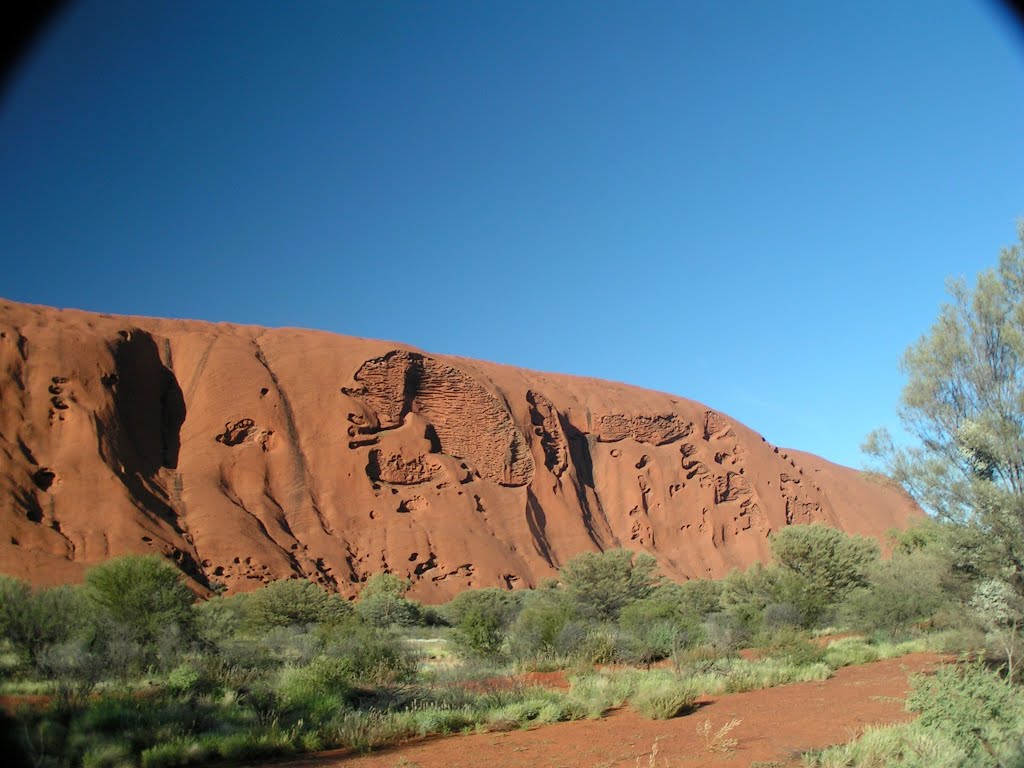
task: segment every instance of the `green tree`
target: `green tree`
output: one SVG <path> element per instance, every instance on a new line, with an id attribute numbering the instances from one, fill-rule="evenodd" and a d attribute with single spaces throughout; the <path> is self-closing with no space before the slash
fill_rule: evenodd
<path id="1" fill-rule="evenodd" d="M 843 610 L 853 627 L 866 631 L 880 630 L 896 638 L 907 636 L 915 625 L 929 620 L 942 608 L 952 602 L 952 597 L 945 587 L 949 565 L 939 554 L 925 550 L 917 550 L 909 553 L 897 552 L 890 560 L 873 563 L 868 572 L 868 584 L 851 592 L 847 597 Z"/>
<path id="2" fill-rule="evenodd" d="M 452 637 L 457 647 L 466 655 L 493 656 L 501 650 L 507 631 L 517 615 L 521 606 L 520 593 L 494 588 L 463 591 L 445 606 L 442 614 L 454 628 Z"/>
<path id="3" fill-rule="evenodd" d="M 362 619 L 377 627 L 400 626 L 411 626 L 420 622 L 422 613 L 420 604 L 404 597 L 412 585 L 409 581 L 389 573 L 381 573 L 370 577 L 361 591 L 356 607 L 356 611 Z"/>
<path id="4" fill-rule="evenodd" d="M 248 595 L 243 605 L 251 627 L 262 630 L 279 627 L 337 623 L 351 616 L 352 609 L 349 603 L 338 595 L 329 593 L 315 583 L 305 579 L 285 579 L 275 581 Z"/>
<path id="5" fill-rule="evenodd" d="M 1024 648 L 1020 632 L 1024 619 L 1024 599 L 1004 581 L 997 579 L 990 579 L 979 583 L 970 602 L 970 606 L 981 621 L 986 633 L 986 643 L 993 656 L 1004 661 L 1007 679 L 1014 681 L 1018 678 L 1021 655 Z"/>
<path id="6" fill-rule="evenodd" d="M 636 657 L 643 664 L 660 658 L 664 658 L 681 649 L 693 645 L 703 637 L 701 618 L 683 602 L 677 599 L 676 590 L 658 588 L 648 597 L 631 603 L 621 610 L 618 626 L 632 639 Z"/>
<path id="7" fill-rule="evenodd" d="M 704 579 L 692 579 L 680 584 L 676 584 L 669 582 L 659 587 L 657 591 L 669 588 L 683 606 L 685 611 L 694 615 L 700 619 L 717 612 L 721 609 L 722 582 L 718 580 Z"/>
<path id="8" fill-rule="evenodd" d="M 785 528 L 773 536 L 771 542 L 773 556 L 781 567 L 798 578 L 789 580 L 782 602 L 794 604 L 804 615 L 805 623 L 812 624 L 818 621 L 833 607 L 837 605 L 854 589 L 868 584 L 868 569 L 880 556 L 878 545 L 872 540 L 861 536 L 853 536 L 821 523 L 798 525 Z"/>
<path id="9" fill-rule="evenodd" d="M 559 653 L 562 649 L 561 638 L 566 627 L 571 624 L 574 613 L 574 607 L 564 590 L 550 587 L 542 587 L 527 594 L 524 599 L 523 606 L 512 625 L 509 632 L 512 655 L 517 658 L 532 658 Z"/>
<path id="10" fill-rule="evenodd" d="M 381 573 L 373 575 L 369 578 L 360 593 L 360 599 L 383 596 L 394 598 L 403 598 L 411 587 L 411 583 L 407 580 L 390 573 Z"/>
<path id="11" fill-rule="evenodd" d="M 743 572 L 737 569 L 731 570 L 722 581 L 722 591 L 720 600 L 723 612 L 742 627 L 745 634 L 754 634 L 761 629 L 764 611 L 769 605 L 786 603 L 788 595 L 796 591 L 792 585 L 794 577 L 777 565 L 766 566 L 761 563 L 755 563 Z M 716 618 L 715 623 L 724 624 L 721 618 Z"/>
<path id="12" fill-rule="evenodd" d="M 560 570 L 560 581 L 581 616 L 599 620 L 616 620 L 623 608 L 632 602 L 646 598 L 659 581 L 656 559 L 645 553 L 634 553 L 625 549 L 615 549 L 599 553 L 585 552 L 569 560 Z"/>
<path id="13" fill-rule="evenodd" d="M 884 429 L 869 435 L 864 450 L 882 460 L 886 469 L 926 508 L 942 518 L 974 526 L 1001 550 L 998 561 L 1008 566 L 1007 576 L 1019 592 L 1024 592 L 1024 221 L 1018 227 L 1018 244 L 1002 251 L 997 268 L 981 273 L 972 289 L 961 279 L 947 284 L 952 301 L 941 308 L 939 317 L 928 333 L 906 351 L 901 366 L 907 378 L 899 417 L 913 443 L 898 447 Z"/>
<path id="14" fill-rule="evenodd" d="M 155 647 L 160 636 L 172 629 L 187 630 L 191 628 L 192 610 L 195 594 L 185 585 L 181 572 L 157 555 L 130 555 L 113 559 L 93 567 L 86 573 L 86 593 L 94 606 L 100 610 L 102 617 L 115 625 L 119 634 L 145 647 Z"/>
<path id="15" fill-rule="evenodd" d="M 52 646 L 67 642 L 84 624 L 84 612 L 81 597 L 75 588 L 65 586 L 33 590 L 26 582 L 6 576 L 0 576 L 0 636 L 6 637 L 17 653 L 34 666 L 38 666 L 42 654 Z"/>

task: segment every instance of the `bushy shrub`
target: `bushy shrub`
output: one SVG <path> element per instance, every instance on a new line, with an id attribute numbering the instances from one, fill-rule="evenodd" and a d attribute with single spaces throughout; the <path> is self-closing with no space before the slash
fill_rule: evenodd
<path id="1" fill-rule="evenodd" d="M 898 768 L 964 768 L 966 756 L 947 739 L 932 731 L 920 728 L 915 722 L 888 726 L 867 726 L 860 737 L 848 743 L 828 748 L 819 752 L 805 753 L 803 763 L 806 768 Z"/>
<path id="2" fill-rule="evenodd" d="M 801 611 L 791 603 L 771 603 L 766 606 L 763 613 L 763 625 L 766 630 L 770 631 L 801 626 L 805 620 Z"/>
<path id="3" fill-rule="evenodd" d="M 45 647 L 37 656 L 36 664 L 41 673 L 54 684 L 55 703 L 59 709 L 70 711 L 81 705 L 90 696 L 104 676 L 110 673 L 110 659 L 92 648 L 84 639 L 79 638 Z"/>
<path id="4" fill-rule="evenodd" d="M 825 654 L 825 649 L 809 640 L 803 632 L 791 627 L 787 627 L 776 631 L 769 639 L 768 646 L 768 653 L 773 657 L 784 659 L 791 664 L 798 666 L 816 664 L 822 661 Z"/>
<path id="5" fill-rule="evenodd" d="M 50 646 L 68 642 L 82 629 L 86 619 L 86 611 L 80 590 L 66 586 L 33 590 L 27 583 L 11 577 L 0 575 L 0 637 L 6 637 L 18 654 L 33 667 L 37 667 L 40 653 Z"/>
<path id="6" fill-rule="evenodd" d="M 371 625 L 384 628 L 392 626 L 412 626 L 423 623 L 423 609 L 421 605 L 404 597 L 411 586 L 409 581 L 390 573 L 381 573 L 370 577 L 360 593 L 355 609 L 361 618 Z"/>
<path id="7" fill-rule="evenodd" d="M 195 692 L 198 688 L 202 680 L 201 674 L 193 667 L 187 664 L 182 664 L 175 668 L 167 675 L 166 682 L 166 687 L 169 692 L 175 695 L 189 695 Z"/>
<path id="8" fill-rule="evenodd" d="M 122 741 L 111 741 L 92 746 L 85 751 L 82 757 L 82 768 L 127 768 L 135 764 L 129 743 Z"/>
<path id="9" fill-rule="evenodd" d="M 741 692 L 764 689 L 795 682 L 822 681 L 829 678 L 833 671 L 824 663 L 798 664 L 785 659 L 766 659 L 757 662 L 737 664 L 726 675 L 724 688 L 726 692 Z"/>
<path id="10" fill-rule="evenodd" d="M 309 714 L 315 719 L 320 720 L 343 708 L 346 698 L 351 692 L 352 682 L 348 665 L 342 660 L 335 658 L 321 657 L 304 666 L 294 667 L 285 667 L 279 674 L 275 689 L 282 705 L 287 708 Z"/>
<path id="11" fill-rule="evenodd" d="M 977 662 L 955 666 L 951 665 L 940 668 L 934 676 L 915 676 L 907 702 L 907 709 L 920 713 L 917 724 L 921 728 L 932 730 L 947 738 L 966 755 L 970 765 L 997 765 L 992 752 L 1005 753 L 1024 735 L 1024 699 L 1019 691 Z"/>
<path id="12" fill-rule="evenodd" d="M 489 588 L 462 592 L 441 609 L 441 613 L 454 628 L 452 639 L 459 652 L 464 655 L 483 657 L 496 657 L 501 650 L 509 627 L 516 617 L 521 606 L 520 593 Z"/>
<path id="13" fill-rule="evenodd" d="M 159 637 L 173 625 L 186 632 L 192 629 L 194 595 L 185 584 L 181 573 L 157 555 L 130 555 L 112 559 L 91 568 L 86 572 L 86 594 L 92 603 L 114 628 L 113 633 L 125 636 L 138 643 L 147 655 L 156 647 Z"/>
<path id="14" fill-rule="evenodd" d="M 415 659 L 400 637 L 392 632 L 372 627 L 358 620 L 350 620 L 324 631 L 324 655 L 335 660 L 352 685 L 377 685 L 410 680 L 415 672 Z"/>
<path id="15" fill-rule="evenodd" d="M 916 551 L 909 554 L 895 554 L 891 560 L 872 564 L 867 571 L 867 583 L 848 594 L 842 612 L 852 628 L 868 632 L 882 631 L 892 637 L 907 637 L 915 626 L 931 619 L 950 599 L 943 587 L 943 580 L 947 567 L 943 561 L 925 552 Z"/>
<path id="16" fill-rule="evenodd" d="M 624 675 L 597 674 L 592 673 L 570 676 L 570 697 L 583 711 L 583 716 L 593 719 L 601 717 L 610 709 L 622 706 L 632 691 L 632 681 Z"/>
<path id="17" fill-rule="evenodd" d="M 585 552 L 569 560 L 560 570 L 559 578 L 576 612 L 584 617 L 601 621 L 615 621 L 624 607 L 631 603 L 649 596 L 659 579 L 656 559 L 645 553 L 634 553 L 622 548 L 599 553 Z"/>
<path id="18" fill-rule="evenodd" d="M 281 665 L 289 664 L 296 665 L 307 664 L 321 652 L 324 643 L 323 632 L 310 631 L 309 626 L 291 625 L 273 627 L 263 633 L 260 642 L 266 649 L 270 659 L 274 660 Z"/>
<path id="19" fill-rule="evenodd" d="M 1021 636 L 1021 628 L 1024 623 L 1024 600 L 1006 581 L 999 579 L 989 579 L 979 582 L 969 604 L 985 631 L 985 640 L 988 657 L 996 660 L 1003 665 L 1009 680 L 1016 681 L 1019 677 L 1021 659 L 1024 654 L 1024 640 Z"/>
<path id="20" fill-rule="evenodd" d="M 265 631 L 275 627 L 300 626 L 314 624 L 331 624 L 344 621 L 352 615 L 352 606 L 339 595 L 328 593 L 318 585 L 306 579 L 286 579 L 273 582 L 250 594 L 244 604 L 247 623 L 252 630 Z"/>
<path id="21" fill-rule="evenodd" d="M 771 545 L 774 558 L 784 568 L 801 577 L 818 600 L 816 607 L 823 611 L 830 605 L 838 603 L 853 589 L 867 584 L 868 568 L 881 557 L 878 544 L 873 540 L 863 536 L 847 534 L 823 523 L 788 526 L 772 536 Z"/>
<path id="22" fill-rule="evenodd" d="M 721 598 L 723 586 L 721 580 L 699 579 L 694 579 L 678 584 L 668 583 L 657 588 L 655 592 L 660 592 L 664 589 L 681 605 L 684 615 L 693 616 L 700 620 L 711 614 L 721 610 Z"/>
<path id="23" fill-rule="evenodd" d="M 550 589 L 535 591 L 527 597 L 522 608 L 509 631 L 510 647 L 513 657 L 521 659 L 532 658 L 558 654 L 559 639 L 572 616 L 572 607 L 565 595 L 559 590 Z"/>
<path id="24" fill-rule="evenodd" d="M 744 571 L 734 569 L 722 580 L 722 592 L 720 600 L 723 612 L 733 618 L 734 622 L 744 628 L 746 635 L 753 635 L 761 630 L 764 611 L 768 605 L 788 602 L 798 590 L 795 577 L 778 566 L 765 566 L 760 563 L 756 563 Z M 705 619 L 709 620 L 721 614 L 712 614 Z"/>
<path id="25" fill-rule="evenodd" d="M 659 590 L 649 597 L 635 602 L 623 608 L 619 618 L 619 628 L 634 639 L 633 646 L 638 652 L 634 657 L 637 663 L 647 663 L 664 658 L 681 649 L 693 645 L 703 637 L 703 630 L 695 613 L 688 612 L 685 605 L 674 600 L 674 590 Z"/>
<path id="26" fill-rule="evenodd" d="M 252 593 L 239 593 L 229 596 L 219 596 L 198 602 L 193 607 L 193 623 L 198 638 L 206 644 L 215 645 L 238 635 L 247 625 L 249 617 L 248 603 Z"/>
<path id="27" fill-rule="evenodd" d="M 722 612 L 708 615 L 705 619 L 704 631 L 708 644 L 719 653 L 726 653 L 734 651 L 744 645 L 751 637 L 752 633 L 747 624 L 742 619 L 731 613 Z"/>
<path id="28" fill-rule="evenodd" d="M 630 706 L 645 717 L 652 719 L 671 719 L 691 709 L 697 700 L 698 692 L 690 681 L 658 678 L 647 678 L 642 681 L 629 699 Z"/>

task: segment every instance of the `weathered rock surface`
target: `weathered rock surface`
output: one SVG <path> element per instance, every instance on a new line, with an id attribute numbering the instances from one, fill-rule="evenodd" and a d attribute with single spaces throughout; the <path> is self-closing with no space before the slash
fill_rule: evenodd
<path id="1" fill-rule="evenodd" d="M 201 586 L 217 580 L 238 591 L 291 575 L 310 578 L 344 594 L 354 594 L 369 575 L 387 570 L 414 580 L 413 597 L 435 602 L 472 586 L 533 586 L 579 552 L 622 546 L 650 552 L 673 579 L 718 575 L 768 556 L 768 534 L 790 524 L 823 521 L 844 530 L 876 537 L 923 514 L 903 492 L 884 482 L 807 454 L 777 448 L 743 425 L 693 401 L 615 383 L 535 372 L 422 352 L 397 344 L 308 331 L 102 315 L 0 302 L 0 571 L 45 584 L 77 580 L 89 565 L 123 553 L 158 552 L 172 559 Z"/>

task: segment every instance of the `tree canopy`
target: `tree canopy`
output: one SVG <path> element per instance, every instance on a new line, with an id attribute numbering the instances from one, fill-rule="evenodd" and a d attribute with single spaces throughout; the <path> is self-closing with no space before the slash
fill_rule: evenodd
<path id="1" fill-rule="evenodd" d="M 633 602 L 647 597 L 658 580 L 656 559 L 646 553 L 636 553 L 623 549 L 615 549 L 599 553 L 585 552 L 566 562 L 559 574 L 560 581 L 581 615 L 602 620 L 615 620 L 625 606 Z"/>
<path id="2" fill-rule="evenodd" d="M 915 443 L 900 447 L 884 429 L 870 434 L 864 450 L 884 460 L 887 470 L 926 508 L 942 518 L 975 526 L 1001 548 L 1001 559 L 1012 567 L 1011 577 L 1021 589 L 1024 585 L 1024 221 L 1018 227 L 1018 244 L 1003 250 L 997 266 L 980 274 L 973 288 L 961 279 L 948 282 L 951 302 L 942 307 L 937 322 L 905 355 L 901 366 L 907 378 L 900 410 L 900 421 Z"/>

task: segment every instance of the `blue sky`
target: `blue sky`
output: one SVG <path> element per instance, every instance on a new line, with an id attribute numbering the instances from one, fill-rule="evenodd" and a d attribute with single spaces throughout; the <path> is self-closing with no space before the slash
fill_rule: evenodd
<path id="1" fill-rule="evenodd" d="M 772 441 L 857 466 L 865 433 L 895 422 L 901 352 L 930 327 L 945 296 L 944 279 L 993 266 L 1024 212 L 1024 35 L 999 6 L 985 2 L 567 2 L 239 2 L 138 3 L 85 1 L 64 11 L 22 65 L 0 104 L 0 295 L 16 300 L 100 311 L 326 329 L 521 366 L 623 381 L 700 400 L 745 422 Z"/>

